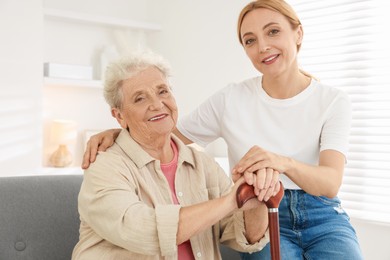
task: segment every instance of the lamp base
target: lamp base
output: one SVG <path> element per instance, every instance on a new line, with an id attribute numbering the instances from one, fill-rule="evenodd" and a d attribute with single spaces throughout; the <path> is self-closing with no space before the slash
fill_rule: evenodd
<path id="1" fill-rule="evenodd" d="M 60 145 L 56 151 L 51 155 L 50 160 L 50 164 L 55 167 L 65 167 L 69 166 L 72 162 L 72 156 L 66 145 Z"/>

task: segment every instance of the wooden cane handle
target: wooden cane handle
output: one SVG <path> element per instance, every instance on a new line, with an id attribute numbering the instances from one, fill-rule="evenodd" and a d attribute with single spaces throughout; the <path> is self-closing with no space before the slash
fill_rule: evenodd
<path id="1" fill-rule="evenodd" d="M 257 197 L 254 192 L 254 189 L 252 185 L 248 185 L 247 183 L 243 183 L 238 187 L 236 195 L 236 199 L 238 207 L 239 208 L 240 208 L 249 200 L 253 198 Z M 280 189 L 278 193 L 274 196 L 272 196 L 269 200 L 265 202 L 267 208 L 278 208 L 281 201 L 284 195 L 284 188 L 281 182 L 280 183 Z"/>
<path id="2" fill-rule="evenodd" d="M 284 195 L 284 188 L 282 184 L 282 182 L 280 182 L 280 188 L 278 192 L 275 196 L 273 196 L 267 201 L 265 203 L 268 209 L 269 208 L 278 208 L 281 201 Z"/>
<path id="3" fill-rule="evenodd" d="M 249 200 L 256 197 L 253 186 L 246 184 L 248 183 L 243 183 L 238 187 L 236 195 L 236 199 L 238 207 L 239 208 L 240 208 Z"/>

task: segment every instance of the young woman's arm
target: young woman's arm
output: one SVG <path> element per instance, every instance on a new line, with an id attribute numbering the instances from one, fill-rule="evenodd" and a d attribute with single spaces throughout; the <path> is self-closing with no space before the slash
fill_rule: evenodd
<path id="1" fill-rule="evenodd" d="M 272 168 L 286 175 L 303 190 L 310 194 L 317 196 L 325 196 L 331 198 L 336 196 L 341 185 L 345 161 L 345 156 L 340 152 L 333 150 L 325 150 L 320 153 L 319 161 L 319 165 L 311 165 L 295 160 L 291 158 L 275 154 L 265 150 L 257 146 L 253 146 L 244 156 L 233 169 L 233 175 L 244 175 L 247 182 L 250 183 L 250 178 L 256 174 L 255 186 L 261 189 L 266 183 L 263 169 Z"/>
<path id="2" fill-rule="evenodd" d="M 105 151 L 111 146 L 112 146 L 115 140 L 119 134 L 121 130 L 121 129 L 117 128 L 119 129 L 110 129 L 91 136 L 87 143 L 86 149 L 83 156 L 82 168 L 87 169 L 91 163 L 93 163 L 96 159 L 96 158 L 98 151 Z"/>
<path id="3" fill-rule="evenodd" d="M 95 162 L 98 151 L 105 151 L 111 146 L 112 146 L 115 140 L 120 133 L 121 129 L 117 128 L 118 129 L 109 129 L 98 133 L 90 137 L 87 143 L 86 149 L 83 156 L 82 169 L 87 169 L 91 163 Z M 173 132 L 176 136 L 180 138 L 185 144 L 190 144 L 194 142 L 182 135 L 176 128 Z"/>

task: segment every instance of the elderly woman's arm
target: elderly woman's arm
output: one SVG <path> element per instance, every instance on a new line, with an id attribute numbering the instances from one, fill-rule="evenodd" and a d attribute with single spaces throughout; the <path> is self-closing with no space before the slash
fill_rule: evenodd
<path id="1" fill-rule="evenodd" d="M 237 209 L 236 196 L 235 196 L 238 186 L 244 182 L 243 178 L 236 182 L 232 190 L 225 196 L 202 203 L 191 206 L 180 208 L 178 233 L 177 234 L 177 244 L 180 244 L 186 241 L 192 236 L 201 232 L 213 225 Z M 263 237 L 268 226 L 267 212 L 267 208 L 264 203 L 261 203 L 255 199 L 249 202 L 241 209 L 245 210 L 245 234 L 248 242 L 252 244 L 258 242 Z"/>
<path id="2" fill-rule="evenodd" d="M 103 153 L 93 165 L 85 172 L 84 181 L 79 198 L 79 209 L 81 218 L 102 238 L 114 244 L 136 253 L 148 255 L 160 254 L 169 255 L 175 250 L 176 246 L 187 240 L 191 237 L 209 228 L 237 209 L 235 198 L 235 193 L 238 186 L 244 179 L 239 180 L 231 190 L 229 179 L 225 182 L 226 191 L 231 191 L 224 195 L 214 199 L 188 206 L 157 204 L 154 208 L 139 200 L 138 185 L 148 186 L 147 183 L 137 183 L 130 175 L 122 174 L 128 170 L 119 157 L 108 153 Z M 265 205 L 257 200 L 253 200 L 244 206 L 244 209 L 254 207 L 258 208 L 247 214 L 257 214 L 259 217 L 247 227 L 253 230 L 257 229 L 256 236 L 246 238 L 250 241 L 255 241 L 264 236 L 264 232 L 267 225 L 267 213 L 262 213 Z M 211 176 L 219 175 L 215 173 Z"/>
<path id="3" fill-rule="evenodd" d="M 236 193 L 239 186 L 244 182 L 244 178 L 237 179 L 233 187 L 231 180 L 219 165 L 210 157 L 204 154 L 199 153 L 204 166 L 205 176 L 209 192 L 209 198 L 213 200 L 206 204 L 201 203 L 190 207 L 181 207 L 178 234 L 178 239 L 179 243 L 188 239 L 191 235 L 201 230 L 203 225 L 211 226 L 219 221 L 215 235 L 220 237 L 221 242 L 238 250 L 251 252 L 256 251 L 263 247 L 268 241 L 268 239 L 261 239 L 269 236 L 266 232 L 268 225 L 268 211 L 266 205 L 262 202 L 263 198 L 253 199 L 249 201 L 239 210 L 237 210 L 236 197 Z M 278 179 L 279 172 L 267 172 L 274 178 Z M 185 189 L 185 187 L 179 186 L 179 190 Z M 214 188 L 218 185 L 218 189 Z"/>

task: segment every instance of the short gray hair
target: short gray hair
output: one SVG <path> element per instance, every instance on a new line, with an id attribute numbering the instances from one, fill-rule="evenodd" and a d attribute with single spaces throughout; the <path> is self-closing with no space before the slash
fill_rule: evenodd
<path id="1" fill-rule="evenodd" d="M 123 95 L 122 90 L 122 82 L 127 79 L 150 67 L 155 67 L 161 71 L 163 75 L 168 79 L 171 75 L 171 69 L 169 63 L 162 57 L 152 52 L 148 51 L 141 52 L 137 52 L 119 59 L 109 64 L 107 67 L 105 75 L 104 92 L 104 98 L 111 108 L 121 108 L 122 106 Z"/>

